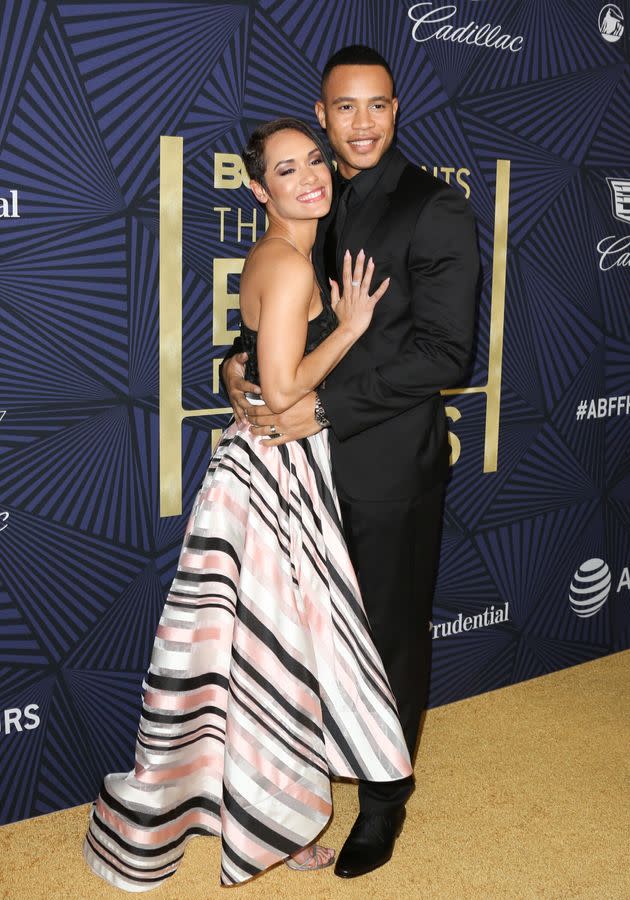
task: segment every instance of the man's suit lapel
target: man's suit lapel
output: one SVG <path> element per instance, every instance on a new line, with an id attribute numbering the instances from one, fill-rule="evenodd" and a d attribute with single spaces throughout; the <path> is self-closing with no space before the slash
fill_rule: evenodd
<path id="1" fill-rule="evenodd" d="M 365 248 L 369 241 L 370 237 L 378 225 L 391 209 L 394 194 L 402 173 L 408 162 L 398 151 L 394 150 L 381 177 L 366 199 L 353 214 L 349 214 L 343 231 L 338 240 L 336 251 L 337 268 L 341 276 L 345 250 L 350 249 L 354 257 L 361 248 Z"/>
<path id="2" fill-rule="evenodd" d="M 330 212 L 318 222 L 315 242 L 312 253 L 312 261 L 318 283 L 323 292 L 327 297 L 329 290 L 325 251 L 326 245 L 326 241 L 329 230 L 333 228 L 335 215 L 338 204 L 338 195 L 336 189 L 335 192 Z"/>
<path id="3" fill-rule="evenodd" d="M 337 266 L 341 275 L 343 264 L 343 256 L 346 249 L 350 249 L 354 262 L 360 249 L 365 249 L 372 234 L 380 222 L 391 208 L 391 195 L 379 192 L 378 197 L 370 197 L 365 204 L 365 212 L 361 211 L 361 215 L 356 217 L 352 223 L 348 223 L 337 245 Z"/>

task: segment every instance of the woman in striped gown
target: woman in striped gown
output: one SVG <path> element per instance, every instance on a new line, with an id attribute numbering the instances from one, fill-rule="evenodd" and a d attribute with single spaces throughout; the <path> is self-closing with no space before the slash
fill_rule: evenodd
<path id="1" fill-rule="evenodd" d="M 145 684 L 134 772 L 108 775 L 92 811 L 83 854 L 95 873 L 128 892 L 150 890 L 175 872 L 191 835 L 220 835 L 222 843 L 221 883 L 241 883 L 283 859 L 293 868 L 321 868 L 332 863 L 334 852 L 313 843 L 331 817 L 330 775 L 382 781 L 406 778 L 412 770 L 391 692 L 371 636 L 344 539 L 330 465 L 326 431 L 278 447 L 255 435 L 240 415 L 223 434 L 191 511 L 176 575 L 164 607 Z M 329 212 L 332 192 L 331 166 L 319 138 L 299 120 L 282 119 L 256 129 L 244 154 L 254 193 L 267 210 L 270 228 L 249 253 L 241 279 L 242 340 L 249 355 L 246 376 L 261 387 L 267 407 L 280 413 L 318 386 L 365 330 L 388 282 L 369 295 L 373 264 L 359 255 L 354 265 L 345 257 L 343 293 L 332 283 L 332 305 L 323 302 L 310 259 L 318 219 Z"/>

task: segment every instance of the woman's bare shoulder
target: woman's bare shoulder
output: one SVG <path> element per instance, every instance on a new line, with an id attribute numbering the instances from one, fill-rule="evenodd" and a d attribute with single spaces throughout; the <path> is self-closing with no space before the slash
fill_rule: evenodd
<path id="1" fill-rule="evenodd" d="M 277 238 L 263 240 L 256 246 L 247 261 L 247 268 L 251 270 L 255 267 L 257 271 L 257 277 L 271 278 L 274 282 L 279 279 L 294 278 L 311 281 L 313 277 L 313 267 L 307 258 L 287 241 Z"/>

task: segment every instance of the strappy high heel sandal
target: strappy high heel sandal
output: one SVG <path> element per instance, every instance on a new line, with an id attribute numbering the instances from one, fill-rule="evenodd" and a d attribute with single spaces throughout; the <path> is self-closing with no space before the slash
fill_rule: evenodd
<path id="1" fill-rule="evenodd" d="M 300 851 L 295 855 L 307 854 L 303 862 L 298 862 L 293 856 L 285 860 L 286 865 L 291 869 L 299 871 L 315 871 L 329 867 L 335 862 L 335 851 L 331 848 L 327 848 L 317 844 L 313 844 Z"/>

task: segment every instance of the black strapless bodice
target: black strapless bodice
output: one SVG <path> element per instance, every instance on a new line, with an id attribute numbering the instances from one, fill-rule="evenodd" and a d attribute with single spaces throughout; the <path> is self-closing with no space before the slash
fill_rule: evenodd
<path id="1" fill-rule="evenodd" d="M 308 322 L 306 347 L 304 356 L 313 351 L 337 326 L 338 322 L 330 304 L 324 302 L 322 311 L 313 319 Z M 241 334 L 242 350 L 248 354 L 248 358 L 245 369 L 245 378 L 255 384 L 260 385 L 257 351 L 257 332 L 249 328 L 241 321 Z"/>

